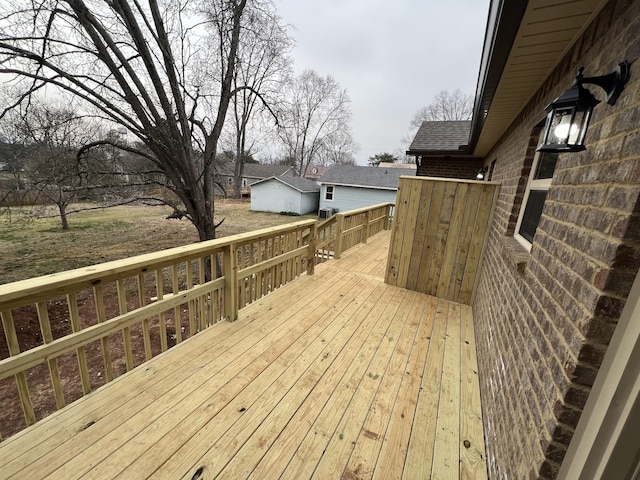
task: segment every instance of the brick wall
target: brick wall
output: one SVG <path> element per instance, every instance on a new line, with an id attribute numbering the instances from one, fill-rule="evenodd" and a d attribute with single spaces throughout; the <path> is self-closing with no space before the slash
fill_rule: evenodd
<path id="1" fill-rule="evenodd" d="M 489 470 L 491 479 L 555 478 L 640 263 L 640 61 L 640 2 L 628 0 L 611 0 L 516 119 L 484 163 L 496 162 L 492 177 L 502 184 L 474 308 Z M 586 77 L 608 73 L 622 60 L 632 61 L 631 78 L 615 107 L 602 103 L 596 107 L 587 138 L 587 151 L 560 155 L 531 252 L 527 253 L 512 237 L 531 165 L 540 122 L 544 117 L 544 107 L 572 84 L 577 68 L 584 65 Z M 590 89 L 601 100 L 604 93 L 593 85 Z"/>
<path id="2" fill-rule="evenodd" d="M 483 158 L 465 157 L 437 156 L 422 156 L 419 161 L 417 175 L 422 176 L 453 178 L 471 180 L 475 180 L 477 172 L 483 165 Z"/>

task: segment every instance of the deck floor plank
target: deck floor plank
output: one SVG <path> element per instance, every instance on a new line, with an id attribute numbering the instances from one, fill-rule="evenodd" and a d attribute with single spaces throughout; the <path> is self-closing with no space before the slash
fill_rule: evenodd
<path id="1" fill-rule="evenodd" d="M 348 339 L 344 337 L 347 333 L 340 321 L 336 321 L 335 315 L 327 315 L 317 320 L 312 318 L 312 322 L 317 323 L 309 332 L 309 345 L 302 344 L 291 350 L 273 367 L 274 373 L 281 373 L 281 379 L 275 385 L 267 386 L 257 385 L 256 391 L 248 391 L 246 395 L 239 395 L 231 404 L 227 412 L 223 412 L 218 419 L 200 431 L 164 464 L 159 476 L 190 477 L 199 467 L 204 467 L 209 475 L 215 475 L 235 454 L 275 407 L 288 411 L 289 397 L 297 395 L 297 388 L 290 392 L 300 377 L 300 384 L 307 385 L 317 372 L 313 368 L 307 369 L 315 356 L 322 371 L 327 363 L 322 352 L 328 349 L 337 348 Z M 357 312 L 352 299 L 343 297 L 344 303 L 335 305 L 341 316 L 350 318 Z M 356 285 L 362 300 L 376 292 L 375 285 Z M 204 450 L 197 448 L 205 437 L 210 449 Z M 308 385 L 302 393 L 306 396 L 308 392 Z M 308 328 L 303 323 L 300 328 Z M 313 337 L 318 340 L 312 344 Z"/>
<path id="2" fill-rule="evenodd" d="M 425 362 L 417 404 L 403 473 L 403 477 L 407 480 L 414 478 L 429 478 L 431 471 L 434 455 L 433 451 L 436 435 L 436 424 L 438 409 L 441 399 L 441 385 L 443 373 L 443 361 L 445 338 L 447 332 L 448 302 L 444 301 L 436 301 L 434 324 L 429 340 L 430 343 Z"/>
<path id="3" fill-rule="evenodd" d="M 383 283 L 389 240 L 387 231 L 344 253 L 342 259 L 318 265 L 313 276 L 305 275 L 241 310 L 237 322 L 223 322 L 202 332 L 0 444 L 0 478 L 32 479 L 113 478 L 195 478 L 200 471 L 200 478 L 342 478 L 346 479 L 393 478 L 487 478 L 471 308 Z"/>

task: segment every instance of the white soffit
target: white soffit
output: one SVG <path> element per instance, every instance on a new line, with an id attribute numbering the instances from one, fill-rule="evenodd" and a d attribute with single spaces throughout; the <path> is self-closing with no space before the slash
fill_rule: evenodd
<path id="1" fill-rule="evenodd" d="M 592 21 L 606 4 L 608 0 L 530 0 L 521 23 L 477 143 L 473 154 L 479 156 L 486 156 L 521 110 Z M 545 111 L 540 111 L 540 119 L 544 119 Z"/>

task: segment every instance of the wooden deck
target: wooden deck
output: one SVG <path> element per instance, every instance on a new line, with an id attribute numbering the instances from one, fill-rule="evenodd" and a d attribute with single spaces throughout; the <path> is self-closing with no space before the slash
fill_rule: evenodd
<path id="1" fill-rule="evenodd" d="M 389 239 L 387 231 L 344 253 L 343 258 L 318 266 L 314 276 L 305 276 L 241 310 L 236 323 L 222 323 L 208 329 L 0 444 L 0 478 L 24 479 L 121 478 L 211 479 L 270 478 L 365 479 L 487 478 L 471 309 L 466 306 L 383 283 Z"/>

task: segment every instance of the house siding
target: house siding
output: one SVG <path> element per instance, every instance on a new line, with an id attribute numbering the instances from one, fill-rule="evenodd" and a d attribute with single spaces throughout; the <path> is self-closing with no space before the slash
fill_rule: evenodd
<path id="1" fill-rule="evenodd" d="M 483 165 L 485 159 L 472 157 L 429 156 L 422 156 L 419 162 L 418 175 L 421 176 L 462 179 L 469 180 L 475 180 L 477 172 Z"/>
<path id="2" fill-rule="evenodd" d="M 560 155 L 530 255 L 514 243 L 513 235 L 535 149 L 539 122 L 545 118 L 544 107 L 572 84 L 578 67 L 585 66 L 585 77 L 609 73 L 622 59 L 633 63 L 640 55 L 640 1 L 621 0 L 609 2 L 518 116 L 485 161 L 486 166 L 496 160 L 492 179 L 502 184 L 485 258 L 474 309 L 489 476 L 493 479 L 555 478 L 640 264 L 640 61 L 632 65 L 631 79 L 614 107 L 603 102 L 595 108 L 584 152 Z M 587 86 L 601 100 L 604 92 L 596 86 Z"/>
<path id="3" fill-rule="evenodd" d="M 327 184 L 321 185 L 320 200 L 320 209 L 327 208 L 336 209 L 341 212 L 387 202 L 395 203 L 396 200 L 397 190 L 379 189 L 334 185 L 334 201 L 325 201 Z"/>
<path id="4" fill-rule="evenodd" d="M 292 212 L 300 214 L 305 214 L 317 211 L 319 192 L 302 193 L 294 189 L 275 180 L 269 180 L 252 186 L 251 193 L 251 210 L 255 211 L 276 212 Z"/>

